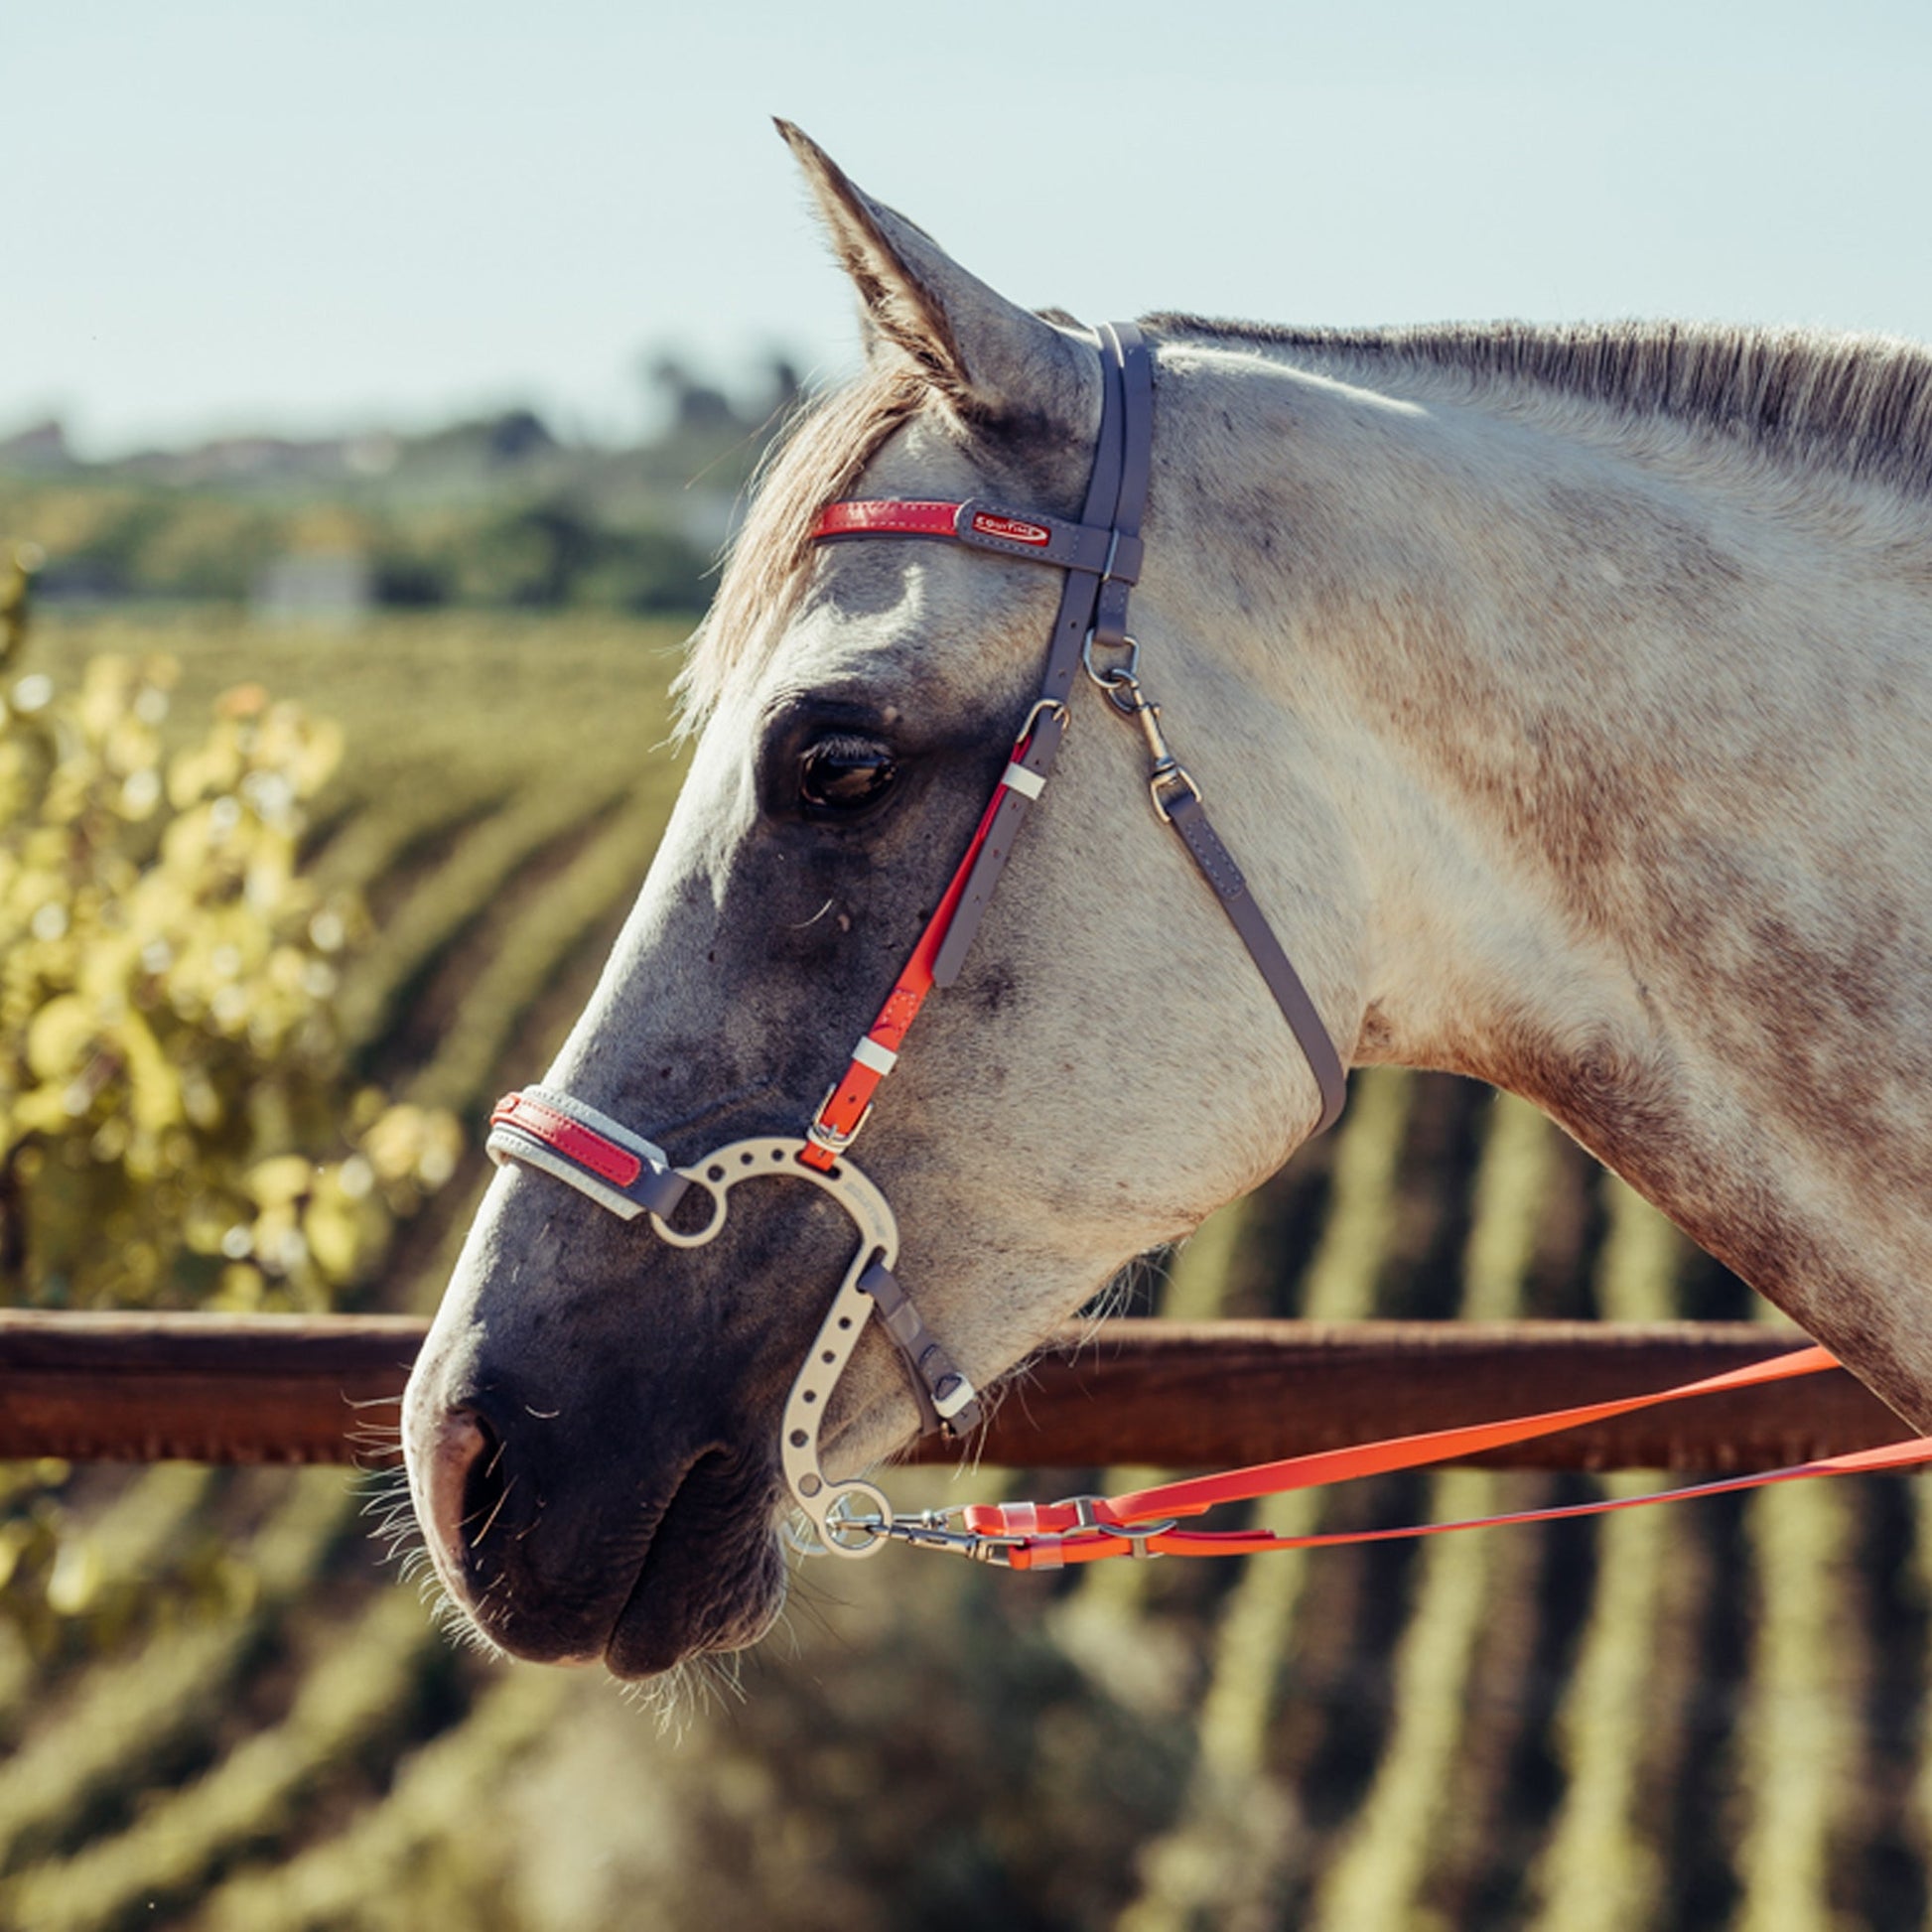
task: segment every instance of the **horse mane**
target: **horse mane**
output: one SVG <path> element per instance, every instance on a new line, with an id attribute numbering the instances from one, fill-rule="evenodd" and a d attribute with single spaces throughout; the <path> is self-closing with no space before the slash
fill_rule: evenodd
<path id="1" fill-rule="evenodd" d="M 1367 329 L 1303 329 L 1163 313 L 1148 323 L 1168 336 L 1295 350 L 1371 369 L 1400 365 L 1464 372 L 1477 379 L 1530 383 L 1638 416 L 1665 417 L 1742 439 L 1768 455 L 1820 465 L 1916 494 L 1932 493 L 1932 350 L 1903 339 L 1800 329 L 1771 330 L 1710 324 L 1624 322 L 1609 325 L 1541 327 L 1517 323 Z"/>
<path id="2" fill-rule="evenodd" d="M 854 382 L 808 402 L 791 420 L 760 465 L 746 520 L 729 547 L 717 597 L 695 632 L 675 686 L 681 736 L 694 731 L 711 711 L 733 673 L 762 640 L 770 640 L 793 602 L 817 517 L 825 504 L 845 493 L 888 439 L 919 409 L 931 387 L 909 364 L 891 360 L 869 368 Z"/>
<path id="3" fill-rule="evenodd" d="M 1297 328 L 1162 313 L 1145 319 L 1163 337 L 1294 351 L 1375 373 L 1394 365 L 1463 373 L 1479 381 L 1526 382 L 1622 411 L 1701 425 L 1787 460 L 1813 463 L 1919 495 L 1932 494 L 1932 350 L 1902 339 L 1807 330 L 1764 330 L 1720 325 L 1630 322 L 1598 326 L 1446 325 L 1365 330 Z M 732 675 L 789 613 L 822 505 L 844 493 L 882 447 L 925 402 L 930 387 L 909 363 L 888 360 L 801 409 L 762 465 L 746 521 L 729 549 L 717 598 L 695 633 L 675 687 L 683 734 L 702 724 Z"/>

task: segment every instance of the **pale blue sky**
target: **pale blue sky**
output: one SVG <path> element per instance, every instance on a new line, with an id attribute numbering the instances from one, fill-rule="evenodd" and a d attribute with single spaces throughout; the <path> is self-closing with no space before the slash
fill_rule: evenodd
<path id="1" fill-rule="evenodd" d="M 97 452 L 218 429 L 432 421 L 456 409 L 529 398 L 574 426 L 613 434 L 637 420 L 636 352 L 674 343 L 729 371 L 762 345 L 788 343 L 828 370 L 853 354 L 847 295 L 824 256 L 767 114 L 796 118 L 856 177 L 1013 296 L 1097 318 L 1169 306 L 1307 323 L 1657 314 L 1841 325 L 1932 338 L 1932 9 L 1919 0 L 1629 3 L 1235 0 L 942 6 L 465 0 L 0 0 L 0 431 L 58 409 Z"/>

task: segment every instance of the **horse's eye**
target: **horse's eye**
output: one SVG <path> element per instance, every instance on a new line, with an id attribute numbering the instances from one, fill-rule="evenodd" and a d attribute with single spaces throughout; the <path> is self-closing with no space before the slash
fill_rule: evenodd
<path id="1" fill-rule="evenodd" d="M 821 814 L 853 814 L 877 803 L 889 790 L 897 774 L 897 762 L 885 746 L 866 738 L 840 734 L 821 738 L 806 751 L 800 762 L 799 793 L 806 805 Z"/>

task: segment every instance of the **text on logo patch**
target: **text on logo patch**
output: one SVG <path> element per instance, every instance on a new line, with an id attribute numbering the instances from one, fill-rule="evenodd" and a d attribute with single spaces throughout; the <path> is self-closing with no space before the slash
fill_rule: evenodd
<path id="1" fill-rule="evenodd" d="M 981 510 L 971 518 L 971 526 L 975 533 L 1030 545 L 1044 546 L 1051 541 L 1050 531 L 1037 524 Z"/>

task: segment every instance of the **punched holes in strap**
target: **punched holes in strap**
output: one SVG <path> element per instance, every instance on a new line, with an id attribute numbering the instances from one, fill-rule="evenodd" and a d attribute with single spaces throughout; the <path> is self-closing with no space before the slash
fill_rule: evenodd
<path id="1" fill-rule="evenodd" d="M 600 1111 L 560 1091 L 530 1086 L 499 1101 L 491 1115 L 486 1151 L 498 1167 L 512 1160 L 549 1173 L 626 1220 L 648 1211 L 668 1218 L 691 1183 L 671 1168 L 665 1152 Z"/>
<path id="2" fill-rule="evenodd" d="M 1017 748 L 1014 759 L 1036 781 L 1026 788 L 1003 784 L 994 821 L 974 863 L 956 913 L 932 967 L 935 983 L 943 988 L 955 984 L 1012 853 L 1020 830 L 1054 767 L 1067 725 L 1066 701 L 1081 660 L 1083 641 L 1102 622 L 1107 595 L 1124 626 L 1128 593 L 1138 580 L 1142 556 L 1139 526 L 1151 462 L 1143 445 L 1151 436 L 1149 355 L 1138 330 L 1128 325 L 1101 331 L 1102 422 L 1083 511 L 1083 527 L 1107 530 L 1108 550 L 1092 567 L 1069 567 L 1050 637 L 1045 675 L 1022 754 Z"/>
<path id="3" fill-rule="evenodd" d="M 955 983 L 1010 856 L 1016 837 L 1031 805 L 1041 796 L 1065 731 L 1066 708 L 1057 701 L 1042 700 L 1001 777 L 983 838 L 967 870 L 963 887 L 932 964 L 933 983 L 944 990 Z"/>

